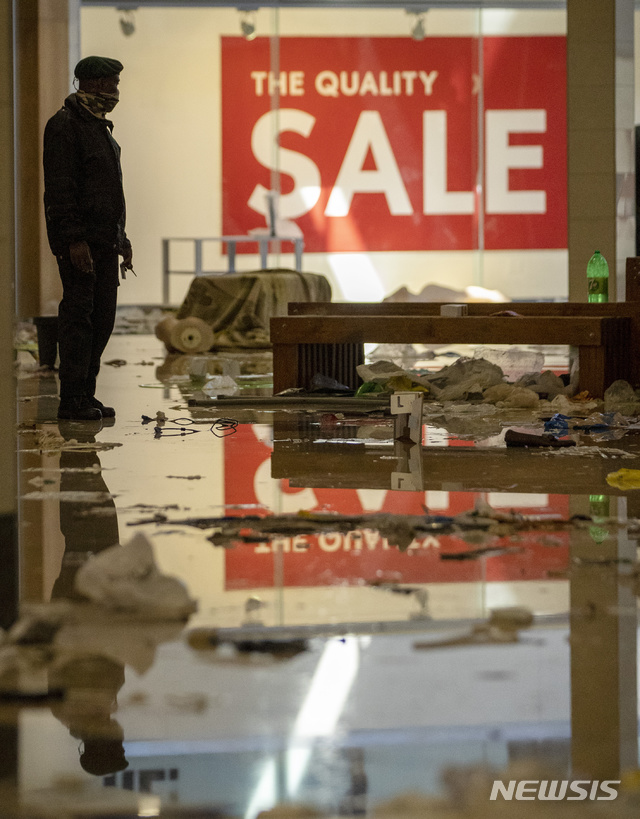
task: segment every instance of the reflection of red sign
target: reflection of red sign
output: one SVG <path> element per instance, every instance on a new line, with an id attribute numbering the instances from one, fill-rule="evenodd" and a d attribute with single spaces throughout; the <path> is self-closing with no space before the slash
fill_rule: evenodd
<path id="1" fill-rule="evenodd" d="M 543 579 L 550 570 L 566 568 L 568 560 L 568 535 L 554 535 L 555 545 L 543 545 L 538 534 L 525 534 L 518 544 L 522 552 L 492 557 L 484 562 L 441 559 L 440 554 L 464 551 L 471 547 L 463 540 L 455 536 L 427 537 L 416 540 L 407 552 L 401 552 L 378 533 L 365 529 L 358 529 L 348 533 L 290 537 L 264 543 L 238 544 L 226 552 L 226 589 L 268 587 L 275 585 L 276 567 L 281 563 L 283 584 L 290 587 L 319 586 L 380 580 L 410 583 L 454 582 Z M 256 437 L 255 427 L 240 424 L 237 434 L 225 439 L 225 504 L 238 506 L 266 503 L 275 483 L 279 504 L 289 509 L 328 510 L 344 514 L 363 514 L 370 510 L 365 508 L 357 489 L 316 488 L 312 490 L 291 488 L 286 480 L 276 482 L 267 477 L 271 448 Z M 426 493 L 388 490 L 378 511 L 399 514 L 421 515 Z M 453 515 L 472 509 L 478 494 L 457 492 L 449 494 L 449 508 L 437 510 L 439 514 Z M 528 513 L 553 512 L 566 517 L 568 512 L 568 496 L 549 496 L 548 506 L 541 510 L 527 509 Z M 490 545 L 514 546 L 506 537 Z M 256 510 L 237 508 L 235 514 L 253 514 Z"/>
<path id="2" fill-rule="evenodd" d="M 419 43 L 409 38 L 281 37 L 278 76 L 272 72 L 269 37 L 248 42 L 238 37 L 222 37 L 223 234 L 239 234 L 263 224 L 268 210 L 265 194 L 272 186 L 272 170 L 282 172 L 279 217 L 296 221 L 302 230 L 308 251 L 463 250 L 480 247 L 479 231 L 483 229 L 486 249 L 566 248 L 566 96 L 565 39 L 561 37 L 484 37 L 481 68 L 476 38 L 429 38 Z M 479 140 L 478 99 L 483 91 L 483 140 Z M 482 203 L 478 202 L 478 178 L 485 188 Z M 271 110 L 277 92 L 280 110 Z M 485 146 L 479 158 L 478 144 Z"/>

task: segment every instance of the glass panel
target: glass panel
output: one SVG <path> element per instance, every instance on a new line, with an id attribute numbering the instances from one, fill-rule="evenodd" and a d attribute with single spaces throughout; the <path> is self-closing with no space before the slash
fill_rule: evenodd
<path id="1" fill-rule="evenodd" d="M 566 207 L 565 12 L 543 10 L 432 9 L 419 15 L 402 9 L 328 9 L 142 8 L 135 12 L 135 32 L 125 37 L 115 9 L 86 7 L 82 11 L 83 53 L 114 53 L 123 59 L 122 101 L 114 115 L 117 139 L 122 143 L 130 232 L 150 272 L 145 281 L 128 282 L 120 301 L 133 303 L 160 300 L 161 239 L 175 236 L 208 237 L 268 230 L 277 208 L 279 233 L 302 233 L 305 244 L 303 268 L 327 275 L 336 300 L 380 300 L 400 291 L 400 296 L 416 298 L 428 284 L 451 290 L 450 298 L 492 297 L 467 288 L 481 287 L 514 299 L 561 299 L 567 296 Z M 267 265 L 293 267 L 296 262 L 291 244 L 271 243 Z M 265 262 L 253 245 L 238 246 L 238 269 L 256 269 Z M 188 285 L 186 277 L 170 276 L 170 302 L 180 304 Z M 226 245 L 219 244 L 207 270 L 227 270 Z"/>

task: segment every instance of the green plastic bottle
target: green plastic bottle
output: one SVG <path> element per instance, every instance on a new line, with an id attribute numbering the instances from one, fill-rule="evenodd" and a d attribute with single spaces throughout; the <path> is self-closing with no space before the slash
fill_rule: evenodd
<path id="1" fill-rule="evenodd" d="M 604 303 L 608 302 L 608 283 L 609 271 L 608 264 L 605 258 L 601 254 L 597 249 L 590 259 L 587 265 L 588 299 L 588 303 Z"/>
<path id="2" fill-rule="evenodd" d="M 589 534 L 596 544 L 599 545 L 605 541 L 609 536 L 609 532 L 606 526 L 605 521 L 609 518 L 610 512 L 610 500 L 609 496 L 599 495 L 589 495 L 590 512 L 592 520 L 592 524 L 589 528 Z"/>

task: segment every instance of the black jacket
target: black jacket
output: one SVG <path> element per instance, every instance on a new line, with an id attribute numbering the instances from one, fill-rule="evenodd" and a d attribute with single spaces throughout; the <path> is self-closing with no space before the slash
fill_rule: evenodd
<path id="1" fill-rule="evenodd" d="M 65 99 L 64 105 L 48 122 L 45 129 L 43 158 L 45 191 L 44 198 L 46 225 L 50 247 L 54 254 L 59 255 L 67 251 L 70 244 L 82 240 L 104 248 L 111 247 L 123 252 L 130 244 L 125 232 L 125 206 L 120 159 L 120 147 L 111 134 L 113 125 L 110 121 L 96 118 L 77 102 L 75 93 Z"/>

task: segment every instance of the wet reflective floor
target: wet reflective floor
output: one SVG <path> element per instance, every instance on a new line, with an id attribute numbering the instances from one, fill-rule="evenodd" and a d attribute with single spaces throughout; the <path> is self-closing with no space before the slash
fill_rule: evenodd
<path id="1" fill-rule="evenodd" d="M 57 422 L 56 373 L 32 369 L 24 358 L 18 375 L 22 632 L 9 632 L 0 646 L 1 817 L 127 816 L 373 816 L 377 817 L 569 815 L 636 816 L 639 809 L 637 629 L 639 500 L 640 432 L 631 420 L 625 428 L 572 430 L 575 448 L 506 448 L 506 429 L 539 434 L 549 407 L 534 412 L 472 403 L 424 404 L 420 442 L 398 441 L 384 400 L 302 399 L 291 407 L 270 400 L 270 356 L 261 353 L 208 356 L 207 372 L 235 378 L 240 392 L 212 403 L 189 356 L 168 356 L 155 336 L 114 335 L 103 358 L 98 397 L 118 410 L 113 424 Z M 126 567 L 96 562 L 116 543 Z"/>

